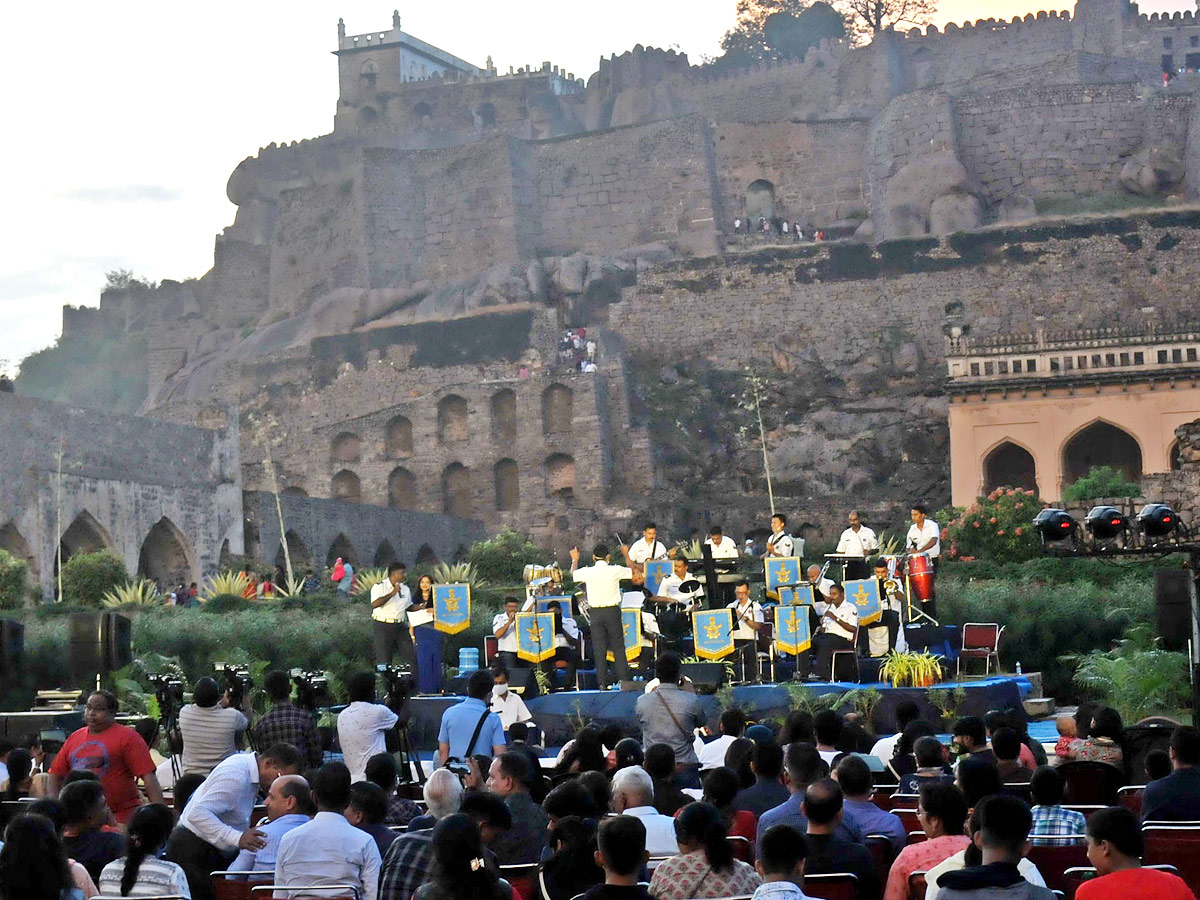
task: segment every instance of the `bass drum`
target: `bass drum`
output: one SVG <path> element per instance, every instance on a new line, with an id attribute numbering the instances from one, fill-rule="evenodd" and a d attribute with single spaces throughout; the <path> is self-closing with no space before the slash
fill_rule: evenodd
<path id="1" fill-rule="evenodd" d="M 923 602 L 927 602 L 933 598 L 934 576 L 931 558 L 925 554 L 918 554 L 908 557 L 908 574 L 913 596 Z"/>

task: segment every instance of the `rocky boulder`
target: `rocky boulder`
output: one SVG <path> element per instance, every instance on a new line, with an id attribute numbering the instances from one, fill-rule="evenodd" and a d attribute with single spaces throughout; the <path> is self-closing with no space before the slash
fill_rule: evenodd
<path id="1" fill-rule="evenodd" d="M 951 152 L 938 152 L 923 156 L 908 163 L 895 173 L 888 182 L 883 207 L 882 237 L 886 239 L 920 235 L 928 232 L 931 207 L 936 199 L 949 194 L 966 194 L 970 192 L 968 174 L 964 166 Z"/>
<path id="2" fill-rule="evenodd" d="M 982 209 L 980 201 L 974 195 L 962 193 L 951 193 L 936 198 L 931 204 L 929 218 L 930 233 L 941 236 L 977 228 L 982 224 Z"/>
<path id="3" fill-rule="evenodd" d="M 1118 176 L 1119 182 L 1124 189 L 1140 196 L 1156 196 L 1172 192 L 1172 189 L 1181 183 L 1185 174 L 1183 165 L 1177 154 L 1168 148 L 1151 147 L 1140 151 L 1124 163 Z"/>
<path id="4" fill-rule="evenodd" d="M 1003 224 L 1015 224 L 1032 220 L 1037 217 L 1037 211 L 1035 201 L 1026 194 L 1015 193 L 1010 195 L 1001 202 L 998 209 L 998 221 Z"/>

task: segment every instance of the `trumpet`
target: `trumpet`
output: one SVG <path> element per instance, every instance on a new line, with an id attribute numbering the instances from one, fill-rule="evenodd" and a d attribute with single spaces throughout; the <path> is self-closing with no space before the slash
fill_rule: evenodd
<path id="1" fill-rule="evenodd" d="M 901 593 L 901 585 L 898 579 L 888 577 L 883 583 L 883 588 L 885 593 L 889 599 Z"/>

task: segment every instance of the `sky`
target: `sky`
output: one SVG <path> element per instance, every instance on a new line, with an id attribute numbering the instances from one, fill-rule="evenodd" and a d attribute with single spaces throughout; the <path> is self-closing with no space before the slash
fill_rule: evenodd
<path id="1" fill-rule="evenodd" d="M 313 0 L 218 0 L 200 5 L 141 0 L 92 2 L 28 3 L 11 22 L 0 63 L 8 137 L 0 146 L 0 171 L 7 175 L 0 243 L 0 368 L 13 371 L 24 355 L 53 343 L 60 333 L 63 304 L 97 306 L 105 272 L 122 267 L 151 280 L 196 278 L 211 268 L 214 236 L 233 221 L 234 209 L 225 196 L 226 181 L 237 163 L 266 145 L 329 133 L 337 97 L 336 22 L 344 17 L 349 35 L 390 28 L 395 0 L 320 2 Z M 682 49 L 694 62 L 717 53 L 720 36 L 734 23 L 736 0 L 609 0 L 603 3 L 569 4 L 556 0 L 460 0 L 451 7 L 433 3 L 401 4 L 402 29 L 480 66 L 490 53 L 500 71 L 548 60 L 586 79 L 596 69 L 599 56 L 623 52 L 636 44 Z M 942 0 L 936 23 L 1018 15 L 1041 7 L 1012 0 Z M 1142 2 L 1142 12 L 1194 9 L 1191 0 Z"/>

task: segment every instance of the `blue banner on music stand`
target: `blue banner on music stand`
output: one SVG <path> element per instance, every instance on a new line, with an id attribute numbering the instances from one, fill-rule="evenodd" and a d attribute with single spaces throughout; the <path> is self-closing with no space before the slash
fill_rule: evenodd
<path id="1" fill-rule="evenodd" d="M 547 595 L 535 598 L 536 607 L 536 611 L 540 613 L 548 611 L 548 605 L 552 602 L 559 602 L 562 613 L 566 618 L 574 618 L 573 611 L 573 597 L 570 595 Z"/>
<path id="2" fill-rule="evenodd" d="M 554 617 L 552 613 L 530 613 L 517 613 L 516 622 L 518 645 L 517 654 L 520 659 L 533 663 L 539 663 L 555 655 L 555 646 Z"/>
<path id="3" fill-rule="evenodd" d="M 732 653 L 734 649 L 733 626 L 733 610 L 726 608 L 721 609 L 694 611 L 692 615 L 695 648 L 697 656 L 703 659 L 715 660 L 720 659 Z"/>
<path id="4" fill-rule="evenodd" d="M 779 602 L 780 606 L 805 604 L 811 606 L 815 599 L 814 588 L 812 584 L 806 582 L 795 586 L 778 589 Z"/>
<path id="5" fill-rule="evenodd" d="M 856 605 L 858 613 L 859 627 L 870 625 L 881 620 L 882 610 L 878 579 L 873 578 L 843 582 L 843 587 L 847 598 Z"/>
<path id="6" fill-rule="evenodd" d="M 811 632 L 810 609 L 809 605 L 779 606 L 775 612 L 776 648 L 781 652 L 796 655 L 811 649 Z"/>
<path id="7" fill-rule="evenodd" d="M 622 608 L 622 619 L 623 637 L 627 661 L 634 662 L 638 659 L 641 653 L 642 623 L 641 619 L 642 613 L 641 607 L 633 608 Z M 614 656 L 611 651 L 606 655 L 609 662 L 614 662 Z"/>
<path id="8" fill-rule="evenodd" d="M 785 557 L 783 558 L 769 558 L 765 560 L 765 578 L 766 590 L 775 591 L 781 585 L 792 585 L 801 583 L 801 559 L 797 557 Z"/>
<path id="9" fill-rule="evenodd" d="M 470 624 L 470 585 L 465 583 L 457 584 L 434 584 L 433 591 L 434 622 L 436 630 L 449 634 L 457 634 L 467 629 Z"/>
<path id="10" fill-rule="evenodd" d="M 661 581 L 673 572 L 673 562 L 669 560 L 649 560 L 644 563 L 645 575 L 645 586 L 653 594 L 657 594 Z"/>

